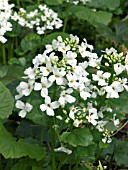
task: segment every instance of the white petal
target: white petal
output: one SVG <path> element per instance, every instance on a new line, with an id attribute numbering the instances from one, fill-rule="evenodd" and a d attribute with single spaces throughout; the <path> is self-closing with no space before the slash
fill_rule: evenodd
<path id="1" fill-rule="evenodd" d="M 47 115 L 52 116 L 54 116 L 54 112 L 53 109 L 52 109 L 49 107 L 47 107 L 46 111 Z"/>
<path id="2" fill-rule="evenodd" d="M 45 103 L 46 105 L 51 104 L 51 98 L 48 96 L 46 96 L 45 99 Z"/>
<path id="3" fill-rule="evenodd" d="M 58 85 L 62 85 L 63 83 L 63 79 L 61 78 L 57 78 L 56 81 L 57 86 Z"/>
<path id="4" fill-rule="evenodd" d="M 46 88 L 42 88 L 41 92 L 41 96 L 44 97 L 48 96 L 48 89 Z"/>
<path id="5" fill-rule="evenodd" d="M 58 108 L 59 106 L 59 102 L 57 101 L 51 103 L 51 108 L 54 109 Z"/>
<path id="6" fill-rule="evenodd" d="M 80 91 L 80 96 L 85 100 L 89 97 L 91 96 L 89 92 L 82 91 L 81 93 Z"/>
<path id="7" fill-rule="evenodd" d="M 96 120 L 92 120 L 91 122 L 94 126 L 95 124 L 96 126 L 97 122 Z"/>
<path id="8" fill-rule="evenodd" d="M 65 103 L 65 98 L 64 97 L 60 97 L 58 101 L 59 101 L 61 105 L 64 105 Z"/>
<path id="9" fill-rule="evenodd" d="M 43 112 L 44 111 L 46 110 L 47 106 L 48 105 L 42 104 L 41 103 L 40 108 Z"/>
<path id="10" fill-rule="evenodd" d="M 31 104 L 27 103 L 26 104 L 25 109 L 28 113 L 29 112 L 32 110 L 33 106 Z"/>
<path id="11" fill-rule="evenodd" d="M 29 89 L 27 88 L 22 91 L 22 92 L 25 96 L 29 96 L 32 90 L 33 89 Z"/>
<path id="12" fill-rule="evenodd" d="M 55 80 L 55 75 L 51 75 L 48 80 L 51 82 L 54 82 Z"/>
<path id="13" fill-rule="evenodd" d="M 68 88 L 66 91 L 66 93 L 70 94 L 74 91 L 73 90 L 72 88 Z"/>
<path id="14" fill-rule="evenodd" d="M 37 83 L 36 81 L 34 88 L 34 90 L 41 90 L 42 86 L 41 83 Z"/>
<path id="15" fill-rule="evenodd" d="M 15 108 L 24 109 L 25 104 L 21 101 L 19 100 L 18 100 L 15 105 L 17 107 Z"/>
<path id="16" fill-rule="evenodd" d="M 74 120 L 75 116 L 74 115 L 75 113 L 71 110 L 69 114 L 69 117 Z"/>
<path id="17" fill-rule="evenodd" d="M 76 101 L 75 97 L 74 97 L 70 95 L 66 95 L 66 100 L 68 103 L 72 103 Z"/>
<path id="18" fill-rule="evenodd" d="M 28 83 L 24 82 L 21 82 L 19 86 L 21 86 L 19 87 L 23 89 L 28 87 Z"/>
<path id="19" fill-rule="evenodd" d="M 27 112 L 25 110 L 22 110 L 19 112 L 19 116 L 23 118 L 25 117 Z"/>
<path id="20" fill-rule="evenodd" d="M 72 152 L 72 151 L 62 146 L 56 149 L 53 150 L 56 152 L 64 152 L 68 154 L 71 154 Z"/>

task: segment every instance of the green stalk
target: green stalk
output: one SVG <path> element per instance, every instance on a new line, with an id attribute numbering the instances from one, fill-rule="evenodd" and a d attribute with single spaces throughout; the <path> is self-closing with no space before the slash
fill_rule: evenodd
<path id="1" fill-rule="evenodd" d="M 37 4 L 39 5 L 40 4 L 40 0 L 37 0 Z"/>
<path id="2" fill-rule="evenodd" d="M 64 20 L 64 24 L 62 32 L 65 32 L 66 30 L 66 28 L 68 19 L 67 16 Z"/>
<path id="3" fill-rule="evenodd" d="M 78 157 L 76 161 L 76 164 L 74 168 L 72 169 L 74 170 L 78 170 L 78 166 L 80 162 L 80 157 Z"/>
<path id="4" fill-rule="evenodd" d="M 11 40 L 10 38 L 10 42 L 8 44 L 8 62 L 11 58 L 15 57 L 13 56 L 14 54 L 14 42 L 15 38 L 13 37 Z"/>
<path id="5" fill-rule="evenodd" d="M 7 62 L 6 59 L 5 47 L 3 43 L 2 46 L 2 55 L 3 61 L 3 65 L 6 65 Z"/>
<path id="6" fill-rule="evenodd" d="M 20 8 L 20 1 L 18 0 L 16 1 L 18 8 Z"/>
<path id="7" fill-rule="evenodd" d="M 51 130 L 51 155 L 52 159 L 51 157 L 52 161 L 52 170 L 56 170 L 56 166 L 55 155 L 54 150 L 56 142 L 56 135 L 55 130 L 53 127 Z"/>
<path id="8" fill-rule="evenodd" d="M 60 162 L 58 166 L 57 170 L 61 170 L 61 168 L 66 162 L 69 158 L 69 155 L 68 155 L 65 160 Z"/>

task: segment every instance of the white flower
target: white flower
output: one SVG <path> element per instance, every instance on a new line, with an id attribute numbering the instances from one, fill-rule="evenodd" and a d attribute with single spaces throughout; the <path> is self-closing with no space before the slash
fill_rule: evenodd
<path id="1" fill-rule="evenodd" d="M 113 115 L 113 120 L 111 121 L 113 121 L 115 126 L 118 127 L 119 123 L 120 123 L 118 118 L 117 120 L 116 118 L 116 114 Z"/>
<path id="2" fill-rule="evenodd" d="M 59 44 L 58 51 L 63 52 L 61 53 L 65 53 L 70 50 L 70 46 L 69 45 L 65 46 L 67 45 L 63 42 Z"/>
<path id="3" fill-rule="evenodd" d="M 27 112 L 30 112 L 32 110 L 33 106 L 31 104 L 27 103 L 26 104 L 19 100 L 17 100 L 16 104 L 16 108 L 21 109 L 23 109 L 19 112 L 19 116 L 23 118 L 26 116 Z"/>
<path id="4" fill-rule="evenodd" d="M 124 89 L 123 85 L 119 82 L 118 81 L 114 81 L 111 85 L 104 87 L 104 88 L 107 93 L 106 99 L 107 98 L 119 98 L 119 94 L 118 93 L 123 91 Z"/>
<path id="5" fill-rule="evenodd" d="M 29 96 L 31 92 L 33 89 L 34 85 L 34 81 L 33 80 L 29 80 L 27 84 L 27 82 L 21 82 L 17 88 L 17 91 L 21 93 L 20 94 L 21 96 L 26 95 L 24 96 Z"/>
<path id="6" fill-rule="evenodd" d="M 61 93 L 58 101 L 59 101 L 61 105 L 65 105 L 67 103 L 71 103 L 75 102 L 76 98 L 75 100 L 75 97 L 74 97 L 68 94 L 70 94 L 74 91 L 70 88 L 66 89 L 68 90 L 63 90 Z"/>
<path id="7" fill-rule="evenodd" d="M 80 91 L 80 95 L 82 99 L 83 98 L 84 100 L 88 100 L 86 99 L 91 97 L 91 95 L 87 90 L 86 92 L 86 87 L 84 90 Z"/>
<path id="8" fill-rule="evenodd" d="M 121 65 L 120 63 L 116 63 L 115 65 L 114 63 L 114 70 L 116 74 L 117 75 L 121 74 L 125 69 L 125 66 Z"/>
<path id="9" fill-rule="evenodd" d="M 51 71 L 52 73 L 53 67 L 51 66 L 51 62 L 47 62 L 46 64 L 46 68 L 45 66 L 41 66 L 40 69 L 42 75 L 44 76 L 48 76 L 50 73 Z"/>
<path id="10" fill-rule="evenodd" d="M 53 115 L 55 114 L 53 109 L 55 109 L 59 107 L 59 102 L 57 101 L 51 102 L 51 98 L 48 96 L 46 97 L 45 98 L 45 104 L 41 104 L 40 107 L 40 108 L 42 111 L 46 111 L 47 115 L 51 116 L 55 116 Z"/>
<path id="11" fill-rule="evenodd" d="M 41 83 L 35 82 L 34 90 L 36 91 L 41 90 L 41 96 L 44 97 L 48 96 L 48 89 L 52 84 L 53 83 L 49 81 L 46 77 L 42 77 L 41 79 Z"/>
<path id="12" fill-rule="evenodd" d="M 85 119 L 89 120 L 87 121 L 93 124 L 94 125 L 98 124 L 97 123 L 96 119 L 98 119 L 97 110 L 98 109 L 92 108 L 90 109 L 89 110 L 89 115 L 85 117 L 87 118 Z"/>
<path id="13" fill-rule="evenodd" d="M 83 46 L 79 46 L 79 51 L 82 57 L 85 58 L 85 57 L 90 55 L 90 52 L 85 49 L 87 48 L 84 44 Z"/>
<path id="14" fill-rule="evenodd" d="M 56 149 L 53 150 L 56 152 L 64 152 L 68 154 L 71 154 L 72 152 L 72 151 L 68 149 L 63 146 L 60 147 Z"/>
<path id="15" fill-rule="evenodd" d="M 38 72 L 37 67 L 32 68 L 30 67 L 28 68 L 24 71 L 24 74 L 28 76 L 28 78 L 33 79 L 35 79 L 37 74 L 37 70 Z"/>
<path id="16" fill-rule="evenodd" d="M 96 128 L 101 132 L 105 131 L 104 130 L 104 127 L 108 121 L 101 121 L 103 120 L 99 121 L 98 120 Z"/>
<path id="17" fill-rule="evenodd" d="M 76 75 L 74 74 L 68 73 L 66 76 L 68 80 L 68 86 L 70 87 L 77 88 L 78 84 L 77 79 L 78 79 Z"/>
<path id="18" fill-rule="evenodd" d="M 75 119 L 73 123 L 73 124 L 75 127 L 79 127 L 80 121 L 77 119 Z"/>
<path id="19" fill-rule="evenodd" d="M 54 82 L 55 80 L 57 85 L 62 85 L 64 80 L 63 78 L 66 73 L 64 70 L 60 70 L 59 68 L 53 68 L 53 76 L 52 74 L 49 78 L 49 81 Z"/>
<path id="20" fill-rule="evenodd" d="M 103 71 L 99 70 L 97 71 L 97 75 L 93 74 L 92 75 L 93 80 L 98 81 L 98 85 L 104 86 L 108 84 L 106 81 L 111 75 L 111 74 L 107 72 L 103 73 Z"/>
<path id="21" fill-rule="evenodd" d="M 73 105 L 73 108 L 72 106 L 69 113 L 69 117 L 74 120 L 75 118 L 75 114 L 78 110 L 76 106 L 76 109 Z"/>
<path id="22" fill-rule="evenodd" d="M 99 70 L 99 66 L 101 63 L 102 57 L 98 58 L 99 59 L 90 57 L 89 60 L 88 65 L 92 67 L 98 68 Z"/>
<path id="23" fill-rule="evenodd" d="M 106 137 L 102 138 L 102 142 L 105 143 L 111 143 L 112 141 L 112 139 L 105 136 Z"/>

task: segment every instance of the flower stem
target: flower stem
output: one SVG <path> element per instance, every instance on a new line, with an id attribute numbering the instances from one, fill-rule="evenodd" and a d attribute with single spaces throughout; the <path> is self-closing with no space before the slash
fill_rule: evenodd
<path id="1" fill-rule="evenodd" d="M 69 155 L 68 155 L 65 160 L 61 161 L 58 166 L 57 170 L 61 170 L 61 168 L 66 162 L 69 158 Z"/>
<path id="2" fill-rule="evenodd" d="M 56 170 L 56 166 L 55 155 L 54 151 L 56 142 L 56 135 L 55 130 L 53 127 L 51 130 L 51 150 L 52 164 L 52 170 Z"/>
<path id="3" fill-rule="evenodd" d="M 80 162 L 80 157 L 78 157 L 76 161 L 76 164 L 74 168 L 72 169 L 74 170 L 78 170 L 78 166 Z"/>
<path id="4" fill-rule="evenodd" d="M 67 16 L 64 20 L 64 24 L 62 32 L 65 32 L 66 30 L 66 28 L 68 19 Z"/>
<path id="5" fill-rule="evenodd" d="M 20 8 L 20 4 L 19 0 L 16 1 L 18 8 Z"/>
<path id="6" fill-rule="evenodd" d="M 40 0 L 37 0 L 37 4 L 39 5 L 40 4 Z"/>
<path id="7" fill-rule="evenodd" d="M 3 61 L 3 65 L 6 65 L 6 60 L 5 47 L 3 43 L 2 45 L 2 55 Z"/>

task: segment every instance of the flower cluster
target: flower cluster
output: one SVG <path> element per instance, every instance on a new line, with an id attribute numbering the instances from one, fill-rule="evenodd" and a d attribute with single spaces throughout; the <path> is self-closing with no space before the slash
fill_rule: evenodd
<path id="1" fill-rule="evenodd" d="M 76 5 L 80 3 L 84 4 L 85 5 L 87 3 L 91 1 L 92 0 L 68 0 L 66 1 L 72 3 Z"/>
<path id="2" fill-rule="evenodd" d="M 97 129 L 104 135 L 103 142 L 109 142 L 112 140 L 110 139 L 111 133 L 106 128 L 107 123 L 112 122 L 116 127 L 119 125 L 119 121 L 116 117 L 116 115 L 106 101 L 109 98 L 119 98 L 120 92 L 128 89 L 127 82 L 127 78 L 120 76 L 123 71 L 127 71 L 128 55 L 125 57 L 118 53 L 112 49 L 107 49 L 100 58 L 96 53 L 93 52 L 93 46 L 88 44 L 85 38 L 80 44 L 78 36 L 69 35 L 71 36 L 63 40 L 61 36 L 58 36 L 57 39 L 54 39 L 51 44 L 46 45 L 46 49 L 43 54 L 39 54 L 32 60 L 33 66 L 28 68 L 24 71 L 26 81 L 22 82 L 18 85 L 17 90 L 19 94 L 16 97 L 16 107 L 22 110 L 19 114 L 21 117 L 25 117 L 28 111 L 29 113 L 33 106 L 29 103 L 24 104 L 19 100 L 24 96 L 28 96 L 34 91 L 38 93 L 41 97 L 42 104 L 40 104 L 40 109 L 48 115 L 53 116 L 61 120 L 65 120 L 66 123 L 72 123 L 75 127 L 79 127 L 81 124 L 86 126 L 87 125 Z M 120 72 L 117 68 L 117 64 L 120 70 Z M 59 109 L 59 112 L 56 111 Z"/>
<path id="3" fill-rule="evenodd" d="M 53 30 L 54 28 L 56 29 L 60 29 L 58 28 L 62 27 L 62 20 L 58 18 L 58 14 L 56 13 L 51 9 L 50 9 L 45 5 L 39 5 L 36 9 L 29 11 L 30 10 L 26 10 L 22 8 L 20 8 L 18 13 L 16 12 L 15 11 L 11 18 L 12 19 L 15 21 L 19 21 L 17 22 L 22 26 L 24 26 L 30 28 L 30 29 L 35 28 L 37 32 L 37 34 L 44 34 L 46 30 Z"/>
<path id="4" fill-rule="evenodd" d="M 0 0 L 0 42 L 5 43 L 7 40 L 4 36 L 7 31 L 11 31 L 12 29 L 12 25 L 9 21 L 9 20 L 11 16 L 12 11 L 11 8 L 15 5 L 11 4 L 12 5 L 8 4 L 8 0 Z"/>

